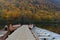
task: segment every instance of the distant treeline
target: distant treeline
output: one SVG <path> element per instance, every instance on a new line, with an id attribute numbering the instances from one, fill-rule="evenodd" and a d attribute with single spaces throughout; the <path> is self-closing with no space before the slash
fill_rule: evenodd
<path id="1" fill-rule="evenodd" d="M 37 0 L 26 0 L 28 1 L 22 0 L 12 0 L 11 2 L 8 0 L 4 1 L 6 0 L 2 0 L 1 2 L 0 0 L 0 25 L 6 25 L 7 23 L 7 25 L 11 23 L 12 24 L 19 24 L 17 23 L 24 24 L 36 24 L 49 25 L 59 25 L 60 23 L 60 11 L 58 11 L 60 8 L 60 7 L 58 7 L 53 3 L 47 0 L 46 1 L 42 0 L 44 1 L 40 0 L 36 1 Z"/>
<path id="2" fill-rule="evenodd" d="M 40 20 L 28 19 L 27 19 L 24 17 L 20 18 L 22 19 L 14 18 L 16 19 L 7 19 L 9 20 L 2 18 L 0 18 L 0 25 L 6 25 L 7 23 L 7 25 L 11 23 L 12 24 L 20 24 L 18 23 L 23 24 L 35 24 L 48 25 L 59 25 L 60 23 L 60 21 L 56 20 L 43 19 L 42 21 L 42 19 Z"/>

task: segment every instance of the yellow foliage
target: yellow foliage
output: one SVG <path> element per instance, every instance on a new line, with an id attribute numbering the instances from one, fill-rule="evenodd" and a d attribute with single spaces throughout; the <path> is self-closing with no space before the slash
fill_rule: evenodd
<path id="1" fill-rule="evenodd" d="M 36 14 L 32 17 L 36 20 L 40 20 L 40 16 Z"/>
<path id="2" fill-rule="evenodd" d="M 10 11 L 6 10 L 3 9 L 2 11 L 4 13 L 2 14 L 4 18 L 9 19 L 11 17 L 12 18 L 16 18 L 17 16 L 17 19 L 20 15 L 20 10 L 17 8 L 13 6 L 10 6 L 15 9 L 13 10 L 8 10 Z"/>

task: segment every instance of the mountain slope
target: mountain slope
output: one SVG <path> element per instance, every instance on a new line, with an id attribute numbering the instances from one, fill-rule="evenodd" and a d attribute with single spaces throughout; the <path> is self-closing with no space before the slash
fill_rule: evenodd
<path id="1" fill-rule="evenodd" d="M 60 6 L 60 0 L 50 0 L 50 1 L 55 3 L 55 5 Z"/>
<path id="2" fill-rule="evenodd" d="M 30 6 L 30 4 L 35 7 L 38 8 L 39 7 L 40 8 L 49 10 L 49 9 L 53 10 L 51 9 L 56 9 L 57 11 L 57 6 L 55 4 L 48 0 L 2 0 L 4 1 L 0 1 L 0 4 L 4 6 L 2 7 L 6 6 L 11 5 L 17 6 L 15 7 L 20 6 L 18 7 L 24 6 L 25 9 L 25 6 Z"/>
<path id="3" fill-rule="evenodd" d="M 59 12 L 60 10 L 60 0 L 48 0 L 53 3 L 54 3 L 58 10 Z"/>
<path id="4" fill-rule="evenodd" d="M 12 15 L 12 17 L 18 16 L 19 17 L 19 16 L 24 16 L 25 13 L 25 17 L 26 15 L 29 15 L 27 16 L 27 19 L 28 17 L 32 19 L 31 17 L 32 17 L 33 14 L 35 19 L 39 19 L 43 17 L 44 19 L 46 18 L 47 19 L 47 17 L 50 19 L 51 17 L 52 19 L 55 18 L 55 15 L 56 17 L 60 17 L 58 15 L 59 14 L 60 11 L 60 7 L 56 6 L 55 3 L 52 2 L 48 0 L 2 0 L 0 1 L 0 13 L 4 14 L 5 17 L 9 18 Z M 7 14 L 7 16 L 4 13 L 6 13 Z M 57 14 L 57 12 L 59 13 Z M 17 14 L 17 13 L 19 13 Z M 44 18 L 44 17 L 46 17 Z M 59 11 L 59 12 L 58 12 Z M 14 15 L 15 14 L 15 15 Z M 19 15 L 20 14 L 20 15 Z M 57 16 L 56 15 L 57 15 Z M 35 17 L 36 17 L 36 18 Z"/>

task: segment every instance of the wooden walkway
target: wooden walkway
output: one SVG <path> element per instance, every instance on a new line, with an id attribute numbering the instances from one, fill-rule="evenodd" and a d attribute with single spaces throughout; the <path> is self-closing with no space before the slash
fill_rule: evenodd
<path id="1" fill-rule="evenodd" d="M 24 25 L 22 26 L 12 33 L 6 40 L 35 40 L 34 36 L 33 35 L 30 30 L 29 31 L 28 25 Z"/>

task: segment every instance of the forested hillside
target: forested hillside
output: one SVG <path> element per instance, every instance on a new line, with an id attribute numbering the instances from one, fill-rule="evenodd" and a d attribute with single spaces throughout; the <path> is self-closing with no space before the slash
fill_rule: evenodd
<path id="1" fill-rule="evenodd" d="M 23 23 L 27 24 L 29 23 L 32 24 L 30 23 L 39 24 L 48 25 L 52 25 L 56 26 L 60 24 L 60 7 L 56 5 L 54 4 L 56 3 L 54 3 L 49 0 L 0 0 L 0 25 L 3 25 L 11 23 L 14 24 L 18 23 L 22 23 L 23 25 Z"/>
<path id="2" fill-rule="evenodd" d="M 54 21 L 55 18 L 56 20 L 59 19 L 60 21 L 59 17 L 60 18 L 59 16 L 60 8 L 50 1 L 48 0 L 0 0 L 0 15 L 1 13 L 0 17 L 3 19 L 10 20 L 19 19 L 19 21 L 24 20 L 33 21 L 34 19 L 35 23 L 37 21 L 44 20 L 48 20 L 46 19 L 53 21 Z"/>

